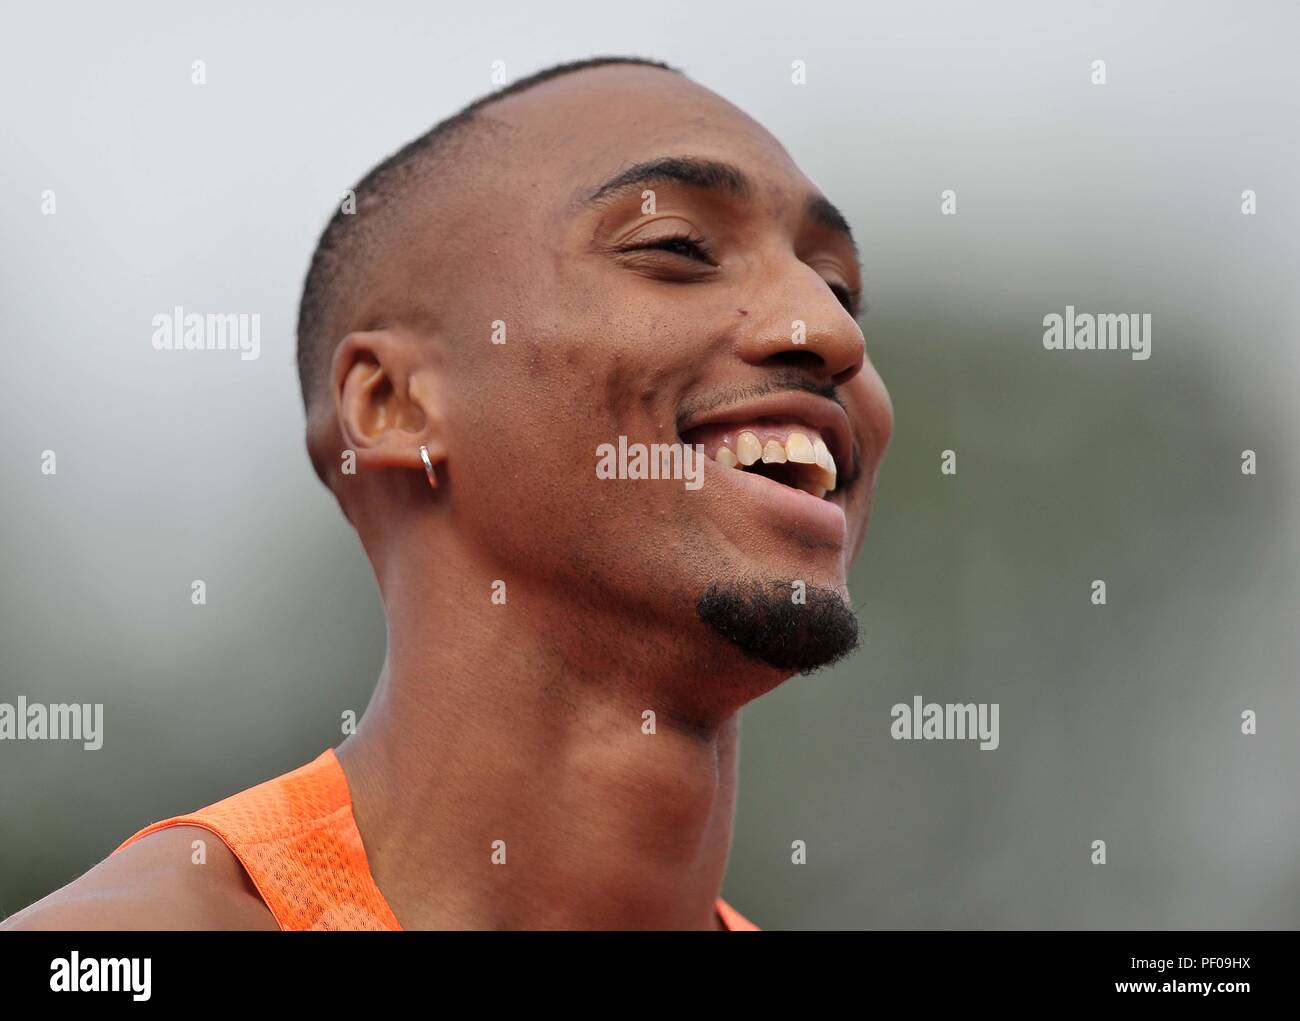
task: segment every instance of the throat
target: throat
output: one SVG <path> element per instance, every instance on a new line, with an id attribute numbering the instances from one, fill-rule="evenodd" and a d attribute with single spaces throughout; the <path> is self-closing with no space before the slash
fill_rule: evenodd
<path id="1" fill-rule="evenodd" d="M 525 711 L 487 718 L 479 698 L 476 727 L 451 723 L 463 714 L 449 711 L 440 723 L 416 726 L 430 712 L 403 712 L 392 697 L 371 704 L 361 727 L 337 749 L 352 791 L 354 813 L 375 882 L 404 928 L 543 929 L 718 928 L 715 906 L 729 849 L 734 807 L 738 719 L 734 716 L 709 735 L 659 719 L 653 733 L 644 733 L 640 711 L 626 705 L 559 727 L 552 712 L 531 712 L 539 695 L 521 696 Z"/>

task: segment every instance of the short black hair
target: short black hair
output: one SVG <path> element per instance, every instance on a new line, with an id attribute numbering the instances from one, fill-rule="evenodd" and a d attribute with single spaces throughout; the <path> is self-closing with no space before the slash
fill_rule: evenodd
<path id="1" fill-rule="evenodd" d="M 582 70 L 609 65 L 626 64 L 653 67 L 680 74 L 680 70 L 660 61 L 633 57 L 598 57 L 554 65 L 514 82 L 476 100 L 410 142 L 372 168 L 352 190 L 354 208 L 346 213 L 341 205 L 322 232 L 311 259 L 300 302 L 297 329 L 297 363 L 304 406 L 309 406 L 340 337 L 331 336 L 340 298 L 363 272 L 374 245 L 384 233 L 378 212 L 400 204 L 418 182 L 426 179 L 429 165 L 475 122 L 480 108 L 553 79 Z"/>

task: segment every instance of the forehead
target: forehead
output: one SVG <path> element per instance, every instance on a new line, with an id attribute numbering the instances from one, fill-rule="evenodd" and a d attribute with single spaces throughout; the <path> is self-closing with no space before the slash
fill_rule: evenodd
<path id="1" fill-rule="evenodd" d="M 680 75 L 660 69 L 632 65 L 597 68 L 563 76 L 489 106 L 482 114 L 510 126 L 510 147 L 516 155 L 506 173 L 513 186 L 534 189 L 543 184 L 560 202 L 571 203 L 590 195 L 591 189 L 622 169 L 640 161 L 687 153 L 738 165 L 754 181 L 767 199 L 799 202 L 817 190 L 774 137 L 763 126 L 722 97 Z"/>

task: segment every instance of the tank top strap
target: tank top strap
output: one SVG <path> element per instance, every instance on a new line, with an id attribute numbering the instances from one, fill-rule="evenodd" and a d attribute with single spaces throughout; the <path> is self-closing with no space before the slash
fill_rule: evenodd
<path id="1" fill-rule="evenodd" d="M 115 849 L 114 854 L 147 835 L 172 826 L 187 825 L 204 828 L 220 838 L 241 863 L 282 930 L 399 930 L 401 926 L 374 882 L 353 813 L 346 777 L 332 747 L 301 767 L 243 791 L 196 812 L 159 821 L 137 832 Z"/>

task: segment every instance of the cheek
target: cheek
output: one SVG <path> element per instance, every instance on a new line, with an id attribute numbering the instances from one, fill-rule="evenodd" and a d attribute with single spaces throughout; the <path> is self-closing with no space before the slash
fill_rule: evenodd
<path id="1" fill-rule="evenodd" d="M 597 338 L 580 341 L 544 338 L 532 343 L 509 343 L 476 359 L 472 378 L 457 381 L 449 422 L 451 461 L 448 465 L 456 527 L 474 546 L 514 568 L 570 575 L 614 570 L 629 548 L 651 540 L 646 515 L 667 498 L 640 482 L 597 478 L 598 447 L 618 443 L 618 436 L 655 439 L 664 416 L 651 410 L 670 403 L 641 369 Z M 675 424 L 670 415 L 664 424 L 675 439 Z"/>
<path id="2" fill-rule="evenodd" d="M 853 532 L 846 569 L 857 556 L 865 539 L 876 491 L 876 477 L 892 435 L 894 419 L 892 401 L 883 380 L 868 359 L 856 377 L 840 389 L 849 412 L 859 441 L 867 477 L 863 489 L 851 512 Z"/>
<path id="3" fill-rule="evenodd" d="M 892 401 L 884 382 L 868 358 L 859 374 L 845 387 L 852 408 L 858 409 L 856 415 L 860 417 L 864 425 L 864 433 L 861 442 L 869 445 L 877 460 L 884 455 L 893 433 L 894 416 Z"/>

